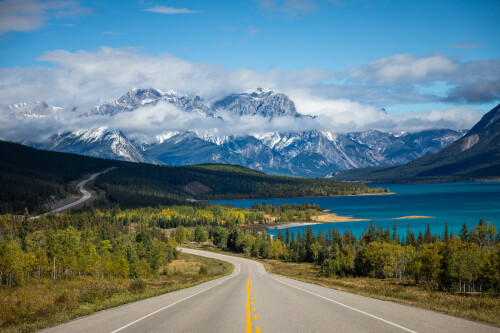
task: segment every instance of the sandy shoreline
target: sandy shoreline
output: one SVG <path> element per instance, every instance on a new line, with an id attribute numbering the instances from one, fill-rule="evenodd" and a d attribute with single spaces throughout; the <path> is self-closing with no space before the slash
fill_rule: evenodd
<path id="1" fill-rule="evenodd" d="M 269 226 L 265 226 L 264 229 L 269 230 L 279 230 L 293 227 L 302 226 L 308 226 L 316 224 L 331 223 L 351 222 L 360 221 L 368 221 L 371 219 L 358 219 L 348 216 L 341 216 L 334 213 L 330 213 L 325 210 L 324 214 L 313 216 L 312 221 L 296 222 L 291 222 L 277 223 Z M 424 216 L 410 215 L 408 216 L 397 217 L 393 219 L 399 220 L 404 219 L 414 219 L 435 218 L 432 216 Z"/>

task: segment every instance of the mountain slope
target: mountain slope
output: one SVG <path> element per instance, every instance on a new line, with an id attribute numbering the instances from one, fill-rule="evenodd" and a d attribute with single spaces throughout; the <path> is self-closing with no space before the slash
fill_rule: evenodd
<path id="1" fill-rule="evenodd" d="M 213 200 L 218 199 L 259 198 L 344 195 L 366 193 L 379 193 L 382 189 L 371 189 L 362 184 L 343 183 L 325 179 L 309 179 L 273 176 L 239 166 L 210 164 L 206 165 L 176 167 L 100 159 L 70 154 L 35 149 L 17 144 L 0 141 L 0 213 L 21 213 L 26 206 L 31 211 L 37 210 L 52 197 L 61 197 L 74 190 L 68 182 L 81 178 L 84 174 L 93 173 L 112 167 L 117 168 L 97 177 L 94 184 L 104 192 L 108 201 L 124 207 L 166 205 L 184 202 L 188 198 Z"/>
<path id="2" fill-rule="evenodd" d="M 449 130 L 437 130 L 419 134 L 408 134 L 406 141 L 387 133 L 372 131 L 368 134 L 356 133 L 356 137 L 325 131 L 313 131 L 280 133 L 274 132 L 259 136 L 235 136 L 223 137 L 203 135 L 195 132 L 177 132 L 165 137 L 160 144 L 145 148 L 144 154 L 157 161 L 172 165 L 183 165 L 207 163 L 219 163 L 236 164 L 273 174 L 301 176 L 306 177 L 322 177 L 332 172 L 340 170 L 363 167 L 391 165 L 401 162 L 407 162 L 417 157 L 438 151 L 447 144 L 449 138 L 459 139 L 463 133 Z M 384 136 L 385 141 L 379 139 Z M 359 139 L 362 135 L 364 140 Z"/>
<path id="3" fill-rule="evenodd" d="M 500 104 L 489 112 L 463 137 L 445 148 L 439 153 L 422 157 L 404 165 L 385 168 L 371 168 L 355 170 L 348 170 L 337 173 L 333 178 L 339 180 L 362 180 L 374 182 L 426 181 L 465 181 L 479 179 L 500 179 Z"/>
<path id="4" fill-rule="evenodd" d="M 125 136 L 121 131 L 108 129 L 104 127 L 99 127 L 86 130 L 82 130 L 74 132 L 65 132 L 51 137 L 50 141 L 36 147 L 60 152 L 74 153 L 94 157 L 122 160 L 136 162 L 153 162 L 153 160 L 143 155 Z"/>

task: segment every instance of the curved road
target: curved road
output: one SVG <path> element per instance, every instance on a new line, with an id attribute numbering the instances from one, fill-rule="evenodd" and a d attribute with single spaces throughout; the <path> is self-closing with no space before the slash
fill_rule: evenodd
<path id="1" fill-rule="evenodd" d="M 500 332 L 499 328 L 435 312 L 395 303 L 373 299 L 297 281 L 283 277 L 268 274 L 261 263 L 251 260 L 190 249 L 181 249 L 185 252 L 228 261 L 234 265 L 234 271 L 228 276 L 185 289 L 99 312 L 43 331 L 48 332 L 236 332 L 473 332 Z"/>
<path id="2" fill-rule="evenodd" d="M 55 213 L 63 211 L 80 204 L 90 199 L 91 197 L 91 193 L 86 190 L 85 191 L 84 185 L 88 182 L 93 180 L 98 176 L 103 173 L 107 172 L 110 170 L 106 170 L 101 172 L 93 174 L 88 178 L 79 182 L 76 186 L 80 191 L 83 195 L 83 197 L 76 201 L 63 206 L 53 210 L 49 212 L 50 213 Z M 46 213 L 43 215 L 47 215 L 49 213 Z"/>

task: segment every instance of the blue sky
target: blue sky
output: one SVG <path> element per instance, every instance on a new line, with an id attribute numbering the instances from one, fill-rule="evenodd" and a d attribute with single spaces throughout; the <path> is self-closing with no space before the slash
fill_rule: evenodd
<path id="1" fill-rule="evenodd" d="M 44 51 L 62 49 L 74 52 L 80 50 L 96 50 L 104 45 L 115 48 L 134 47 L 145 53 L 152 54 L 168 53 L 186 60 L 218 64 L 233 70 L 243 67 L 264 71 L 277 67 L 287 70 L 296 70 L 310 67 L 341 71 L 353 66 L 361 66 L 380 58 L 402 53 L 425 55 L 435 52 L 441 52 L 452 57 L 460 57 L 462 61 L 497 58 L 500 54 L 500 45 L 498 41 L 500 1 L 378 1 L 374 0 L 342 1 L 227 1 L 178 1 L 83 1 L 65 9 L 48 10 L 40 14 L 47 19 L 39 28 L 23 32 L 13 30 L 4 32 L 0 40 L 2 66 L 27 66 L 42 65 L 36 60 Z M 187 9 L 193 13 L 166 14 L 146 10 L 160 7 Z"/>
<path id="2" fill-rule="evenodd" d="M 200 94 L 207 99 L 214 99 L 224 94 L 262 86 L 289 94 L 303 113 L 333 115 L 359 112 L 359 120 L 383 107 L 392 115 L 406 114 L 406 120 L 395 119 L 392 125 L 379 129 L 412 128 L 409 118 L 422 118 L 415 130 L 430 127 L 464 127 L 472 125 L 479 117 L 497 104 L 500 97 L 500 44 L 497 39 L 500 28 L 500 0 L 487 1 L 295 0 L 250 0 L 222 1 L 214 0 L 130 1 L 68 1 L 0 0 L 0 102 L 6 104 L 24 100 L 45 100 L 51 104 L 67 107 L 72 104 L 89 105 L 112 100 L 134 87 L 153 86 L 160 89 Z M 361 129 L 370 125 L 354 118 L 352 127 Z M 453 123 L 453 117 L 465 119 Z"/>

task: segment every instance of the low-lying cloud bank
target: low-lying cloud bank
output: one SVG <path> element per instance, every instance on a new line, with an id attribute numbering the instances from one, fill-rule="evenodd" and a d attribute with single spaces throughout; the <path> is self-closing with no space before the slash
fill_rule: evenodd
<path id="1" fill-rule="evenodd" d="M 424 57 L 403 54 L 377 60 L 363 67 L 350 69 L 341 73 L 318 69 L 306 69 L 298 71 L 285 71 L 279 68 L 262 73 L 246 68 L 230 71 L 218 65 L 190 62 L 165 54 L 154 56 L 142 54 L 132 49 L 115 49 L 104 47 L 95 52 L 82 51 L 74 53 L 62 50 L 48 52 L 39 57 L 40 61 L 51 63 L 52 67 L 0 68 L 0 100 L 4 107 L 1 112 L 0 137 L 12 140 L 24 139 L 41 140 L 56 132 L 99 126 L 120 129 L 129 137 L 153 137 L 171 130 L 209 130 L 218 128 L 221 135 L 257 134 L 271 131 L 328 130 L 346 132 L 376 129 L 387 131 L 417 131 L 435 128 L 463 129 L 472 127 L 486 110 L 477 110 L 473 103 L 492 103 L 500 99 L 500 59 L 465 62 L 437 53 Z M 299 113 L 317 116 L 315 119 L 276 119 L 269 121 L 261 117 L 243 117 L 224 122 L 218 119 L 205 118 L 198 114 L 180 111 L 166 102 L 112 117 L 84 117 L 78 116 L 93 107 L 116 99 L 135 87 L 174 90 L 182 94 L 196 93 L 209 102 L 230 94 L 260 87 L 286 93 L 295 102 Z M 15 119 L 5 106 L 11 103 L 38 100 L 64 109 L 42 119 Z M 408 112 L 393 112 L 390 106 L 439 102 L 456 103 L 457 107 Z M 438 83 L 448 88 L 443 94 L 423 93 L 417 86 Z M 379 111 L 383 107 L 388 108 L 390 112 Z"/>

